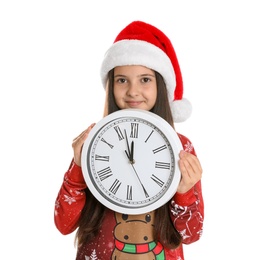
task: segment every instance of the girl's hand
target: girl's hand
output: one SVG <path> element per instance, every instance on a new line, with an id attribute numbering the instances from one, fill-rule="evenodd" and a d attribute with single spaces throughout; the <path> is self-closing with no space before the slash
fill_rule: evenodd
<path id="1" fill-rule="evenodd" d="M 74 151 L 74 161 L 77 165 L 81 167 L 81 157 L 82 147 L 90 132 L 93 127 L 94 127 L 95 123 L 93 123 L 77 137 L 74 139 L 73 140 L 72 147 Z"/>
<path id="2" fill-rule="evenodd" d="M 180 153 L 179 168 L 180 166 L 181 176 L 181 180 L 177 189 L 177 192 L 182 193 L 184 193 L 191 189 L 202 177 L 202 168 L 199 161 L 197 157 L 192 154 L 186 152 L 182 150 Z"/>

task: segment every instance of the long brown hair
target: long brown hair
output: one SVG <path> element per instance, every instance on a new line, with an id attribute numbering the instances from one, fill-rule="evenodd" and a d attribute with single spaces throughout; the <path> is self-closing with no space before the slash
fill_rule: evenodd
<path id="1" fill-rule="evenodd" d="M 105 207 L 101 203 L 97 201 L 88 189 L 86 189 L 87 202 L 83 209 L 79 223 L 79 227 L 76 234 L 76 240 L 79 247 L 92 240 L 97 234 L 101 227 L 105 212 Z M 171 220 L 170 215 L 169 202 L 155 211 L 155 222 L 154 226 L 155 230 L 155 238 L 161 242 L 165 246 L 172 249 L 176 248 L 180 245 L 182 238 L 178 231 L 175 228 Z M 164 81 L 162 77 L 159 73 L 155 72 L 157 87 L 157 97 L 155 105 L 150 111 L 160 116 L 168 122 L 174 129 L 174 124 L 172 115 L 168 100 L 167 89 Z M 114 68 L 108 74 L 108 82 L 106 88 L 106 98 L 105 103 L 104 116 L 105 116 L 121 109 L 116 104 L 114 96 L 113 84 L 114 80 Z"/>

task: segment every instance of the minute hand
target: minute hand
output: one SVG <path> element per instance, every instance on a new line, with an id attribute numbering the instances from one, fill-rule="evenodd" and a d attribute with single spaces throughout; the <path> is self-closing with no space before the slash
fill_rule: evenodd
<path id="1" fill-rule="evenodd" d="M 134 171 L 142 187 L 146 198 L 150 197 L 149 196 L 149 195 L 146 190 L 140 179 L 138 174 L 134 166 L 132 165 L 134 164 L 131 164 Z"/>
<path id="2" fill-rule="evenodd" d="M 129 157 L 131 164 L 134 164 L 135 163 L 134 158 L 134 143 L 132 140 L 131 144 L 130 157 L 130 159 Z"/>

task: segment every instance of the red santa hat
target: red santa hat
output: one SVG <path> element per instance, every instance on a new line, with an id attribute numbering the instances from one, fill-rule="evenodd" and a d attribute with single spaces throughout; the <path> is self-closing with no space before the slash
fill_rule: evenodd
<path id="1" fill-rule="evenodd" d="M 106 53 L 101 68 L 101 77 L 104 88 L 106 86 L 107 76 L 109 71 L 117 66 L 134 65 L 142 65 L 156 71 L 161 74 L 165 82 L 168 92 L 168 97 L 174 121 L 176 123 L 185 121 L 191 114 L 192 108 L 191 104 L 187 99 L 183 98 L 183 84 L 181 71 L 175 51 L 169 38 L 161 31 L 157 28 L 141 21 L 134 21 L 124 28 L 117 36 L 113 44 Z"/>

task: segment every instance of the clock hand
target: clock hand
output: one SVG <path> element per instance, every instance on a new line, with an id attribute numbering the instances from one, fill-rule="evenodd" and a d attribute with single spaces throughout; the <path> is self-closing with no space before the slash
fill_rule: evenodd
<path id="1" fill-rule="evenodd" d="M 130 160 L 130 156 L 131 154 L 129 146 L 127 137 L 126 130 L 125 131 L 125 136 L 127 147 L 128 153 L 125 149 L 125 152 L 129 160 Z"/>
<path id="2" fill-rule="evenodd" d="M 131 150 L 127 152 L 125 149 L 125 152 L 131 164 L 134 164 L 135 162 L 134 157 L 133 159 L 134 149 L 134 143 L 132 140 L 131 145 Z"/>
<path id="3" fill-rule="evenodd" d="M 130 158 L 128 153 L 125 149 L 125 152 L 129 160 L 130 160 Z"/>
<path id="4" fill-rule="evenodd" d="M 142 187 L 146 198 L 150 197 L 149 196 L 149 195 L 146 190 L 140 179 L 138 174 L 135 168 L 132 163 L 131 164 L 136 175 Z"/>
<path id="5" fill-rule="evenodd" d="M 134 158 L 133 154 L 134 156 L 134 143 L 132 140 L 131 145 L 130 157 L 129 155 L 130 159 L 129 157 L 131 164 L 134 164 L 135 163 Z"/>

